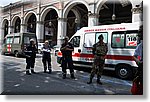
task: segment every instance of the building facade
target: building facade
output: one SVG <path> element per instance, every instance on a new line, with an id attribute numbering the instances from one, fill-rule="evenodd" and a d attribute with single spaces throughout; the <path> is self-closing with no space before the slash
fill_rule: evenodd
<path id="1" fill-rule="evenodd" d="M 137 22 L 141 21 L 140 17 L 142 9 L 141 4 L 142 0 L 34 0 L 36 1 L 28 0 L 23 0 L 18 2 L 12 3 L 3 7 L 1 7 L 1 11 L 0 13 L 1 17 L 0 26 L 1 31 L 1 35 L 2 41 L 7 34 L 21 32 L 21 33 L 26 32 L 31 32 L 36 34 L 37 36 L 38 42 L 44 42 L 44 40 L 48 40 L 51 41 L 52 45 L 60 45 L 62 42 L 63 37 L 67 35 L 69 37 L 70 37 L 78 30 L 83 27 L 90 26 L 94 26 L 107 24 L 126 23 Z"/>

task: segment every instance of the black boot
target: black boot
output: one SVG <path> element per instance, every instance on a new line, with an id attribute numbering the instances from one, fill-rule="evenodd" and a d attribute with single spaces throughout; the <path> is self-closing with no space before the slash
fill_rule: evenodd
<path id="1" fill-rule="evenodd" d="M 35 70 L 31 70 L 31 73 L 35 74 L 37 73 L 33 71 Z"/>
<path id="2" fill-rule="evenodd" d="M 44 69 L 44 73 L 46 73 L 47 67 L 45 65 Z"/>
<path id="3" fill-rule="evenodd" d="M 75 79 L 75 78 L 74 74 L 71 74 L 71 78 L 74 79 Z"/>
<path id="4" fill-rule="evenodd" d="M 30 75 L 32 74 L 28 71 L 26 71 L 26 75 Z"/>
<path id="5" fill-rule="evenodd" d="M 87 83 L 87 84 L 91 84 L 92 82 L 92 77 L 90 77 L 90 81 L 88 82 Z"/>
<path id="6" fill-rule="evenodd" d="M 50 68 L 48 73 L 51 74 L 52 70 Z"/>
<path id="7" fill-rule="evenodd" d="M 63 77 L 61 78 L 66 79 L 66 74 L 63 74 Z"/>
<path id="8" fill-rule="evenodd" d="M 102 85 L 102 83 L 98 77 L 97 81 L 97 85 L 98 84 Z"/>

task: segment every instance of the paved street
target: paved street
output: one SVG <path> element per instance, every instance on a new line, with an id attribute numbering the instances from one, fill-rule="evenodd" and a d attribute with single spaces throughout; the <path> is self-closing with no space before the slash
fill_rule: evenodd
<path id="1" fill-rule="evenodd" d="M 85 83 L 89 80 L 89 73 L 87 72 L 75 70 L 75 73 L 76 79 L 71 79 L 69 73 L 69 69 L 68 72 L 67 79 L 62 79 L 61 68 L 59 67 L 60 65 L 56 63 L 56 56 L 52 56 L 52 66 L 53 70 L 52 74 L 44 73 L 43 72 L 43 68 L 41 60 L 41 55 L 37 55 L 36 62 L 35 70 L 38 74 L 26 75 L 25 72 L 25 68 L 26 64 L 25 62 L 25 58 L 16 58 L 12 56 L 5 56 L 1 55 L 2 59 L 2 66 L 4 73 L 4 79 L 3 90 L 4 90 L 2 94 L 20 94 L 18 95 L 25 94 L 39 94 L 43 95 L 48 94 L 46 95 L 59 94 L 65 94 L 78 95 L 85 94 L 83 95 L 90 94 L 95 94 L 104 95 L 115 94 L 122 95 L 131 94 L 130 91 L 131 85 L 131 81 L 128 81 L 119 79 L 109 76 L 102 76 L 102 81 L 103 85 L 98 85 L 96 82 L 96 77 L 94 78 L 93 83 L 89 85 Z"/>

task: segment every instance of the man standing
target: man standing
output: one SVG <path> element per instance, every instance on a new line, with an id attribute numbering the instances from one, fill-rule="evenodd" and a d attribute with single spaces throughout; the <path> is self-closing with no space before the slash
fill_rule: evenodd
<path id="1" fill-rule="evenodd" d="M 95 73 L 97 73 L 97 83 L 102 85 L 102 82 L 100 80 L 104 67 L 105 60 L 105 56 L 107 53 L 108 49 L 107 44 L 106 45 L 103 41 L 103 38 L 104 40 L 103 35 L 101 35 L 97 38 L 99 39 L 99 43 L 98 41 L 97 43 L 93 45 L 92 51 L 94 55 L 94 62 L 92 68 L 91 74 L 90 77 L 90 81 L 86 83 L 88 84 L 91 84 L 92 82 L 93 76 L 94 78 Z"/>
<path id="2" fill-rule="evenodd" d="M 64 43 L 62 45 L 60 49 L 62 53 L 62 65 L 63 79 L 67 78 L 66 77 L 66 72 L 67 66 L 70 70 L 71 78 L 74 79 L 75 78 L 74 75 L 73 65 L 72 56 L 72 51 L 74 51 L 74 49 L 73 45 L 69 42 L 68 43 L 69 38 L 66 36 L 64 39 Z"/>
<path id="3" fill-rule="evenodd" d="M 143 93 L 143 26 L 140 26 L 140 28 L 138 34 L 139 32 L 138 36 L 140 41 L 140 45 L 139 43 L 138 46 L 137 46 L 135 51 L 133 57 L 135 61 L 138 66 L 138 68 L 133 82 L 136 81 L 137 85 L 140 87 L 137 93 L 135 94 L 142 95 Z"/>
<path id="4" fill-rule="evenodd" d="M 25 52 L 26 56 L 26 64 L 27 62 L 26 69 L 26 73 L 27 75 L 31 75 L 32 72 L 34 74 L 35 74 L 34 69 L 35 59 L 36 57 L 37 47 L 36 47 L 34 39 L 30 39 L 30 45 L 27 47 Z M 30 71 L 30 67 L 31 69 L 31 73 L 28 71 Z"/>
<path id="5" fill-rule="evenodd" d="M 48 69 L 50 74 L 52 72 L 51 65 L 51 52 L 50 54 L 51 48 L 49 44 L 49 42 L 50 41 L 46 40 L 43 48 L 42 49 L 43 54 L 42 59 L 42 60 L 44 67 L 44 73 L 46 73 L 47 69 L 47 63 L 48 65 Z"/>

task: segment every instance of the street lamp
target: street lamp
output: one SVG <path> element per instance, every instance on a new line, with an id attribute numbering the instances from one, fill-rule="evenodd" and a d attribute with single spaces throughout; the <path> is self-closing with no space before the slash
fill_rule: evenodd
<path id="1" fill-rule="evenodd" d="M 112 20 L 114 21 L 116 19 L 115 10 L 115 1 L 113 4 L 113 11 Z"/>
<path id="2" fill-rule="evenodd" d="M 52 23 L 50 20 L 49 25 L 51 28 Z"/>

